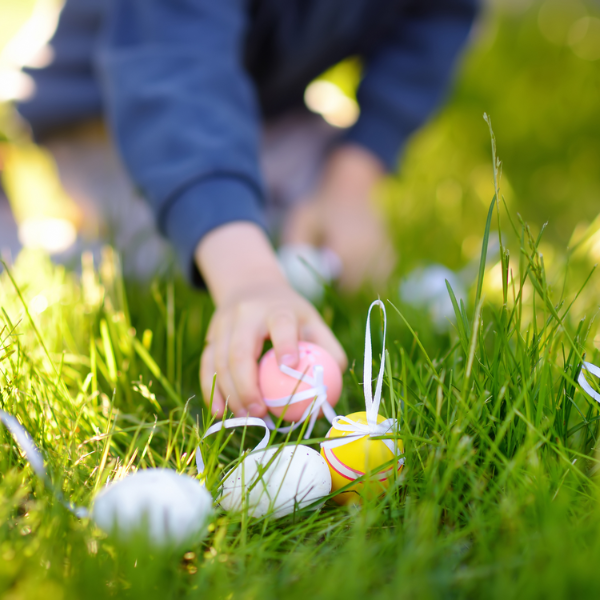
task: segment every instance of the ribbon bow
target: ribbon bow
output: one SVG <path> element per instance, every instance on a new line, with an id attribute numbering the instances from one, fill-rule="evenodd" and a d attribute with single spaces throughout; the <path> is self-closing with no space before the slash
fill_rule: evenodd
<path id="1" fill-rule="evenodd" d="M 377 422 L 381 400 L 382 388 L 385 366 L 385 342 L 387 322 L 385 307 L 381 300 L 376 300 L 371 305 L 368 312 L 365 339 L 364 372 L 364 379 L 363 383 L 367 420 L 367 424 L 360 423 L 345 416 L 336 416 L 332 421 L 332 428 L 340 432 L 348 433 L 344 436 L 328 439 L 320 444 L 325 449 L 341 446 L 365 437 L 376 437 L 386 435 L 398 429 L 398 423 L 396 419 L 390 418 L 380 423 Z M 370 328 L 370 319 L 373 306 L 379 306 L 383 313 L 383 322 L 384 326 L 382 355 L 380 369 L 376 380 L 375 394 L 372 393 L 372 348 Z M 382 440 L 396 457 L 400 454 L 398 446 L 394 439 Z M 400 458 L 397 465 L 404 464 L 404 459 Z"/>
<path id="2" fill-rule="evenodd" d="M 321 409 L 331 424 L 336 417 L 336 413 L 327 400 L 327 387 L 323 381 L 324 368 L 320 365 L 313 366 L 313 377 L 282 364 L 279 369 L 285 374 L 301 382 L 306 383 L 311 386 L 309 389 L 281 398 L 270 400 L 265 398 L 265 404 L 269 407 L 281 407 L 314 398 L 313 402 L 306 408 L 299 421 L 290 426 L 277 428 L 280 432 L 287 433 L 300 427 L 306 420 L 310 418 L 304 438 L 309 439 Z M 270 430 L 275 430 L 276 426 L 271 417 L 267 415 L 265 421 Z"/>

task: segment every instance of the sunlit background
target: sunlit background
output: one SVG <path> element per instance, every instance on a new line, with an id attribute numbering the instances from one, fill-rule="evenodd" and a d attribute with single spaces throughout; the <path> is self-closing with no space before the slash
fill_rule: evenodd
<path id="1" fill-rule="evenodd" d="M 541 246 L 548 264 L 565 253 L 567 246 L 581 240 L 578 257 L 589 264 L 600 260 L 600 224 L 597 220 L 600 197 L 600 4 L 591 0 L 496 0 L 486 4 L 446 104 L 425 128 L 416 134 L 404 152 L 396 175 L 391 177 L 379 193 L 395 233 L 395 241 L 400 254 L 399 276 L 427 263 L 438 263 L 456 271 L 465 268 L 478 257 L 484 220 L 493 194 L 489 133 L 482 114 L 489 113 L 498 141 L 498 151 L 503 163 L 502 192 L 513 218 L 520 214 L 535 230 L 548 223 Z M 23 66 L 40 67 L 52 59 L 52 50 L 47 44 L 56 24 L 60 3 L 54 0 L 0 0 L 0 133 L 3 140 L 0 155 L 4 190 L 9 197 L 18 227 L 18 240 L 11 239 L 7 201 L 0 201 L 0 247 L 15 254 L 19 245 L 44 247 L 49 253 L 61 253 L 75 243 L 82 217 L 74 201 L 60 188 L 51 157 L 22 138 L 11 116 L 10 100 L 32 93 L 32 81 L 18 69 Z M 360 60 L 351 58 L 331 70 L 306 88 L 305 104 L 338 128 L 350 127 L 360 113 L 354 94 L 360 79 Z"/>
<path id="2" fill-rule="evenodd" d="M 435 598 L 442 597 L 529 598 L 594 597 L 598 586 L 600 515 L 598 508 L 598 408 L 575 385 L 581 358 L 599 364 L 598 274 L 578 293 L 600 254 L 600 0 L 490 0 L 473 35 L 446 104 L 408 144 L 396 172 L 378 190 L 400 258 L 396 273 L 379 297 L 398 305 L 405 321 L 388 302 L 385 408 L 401 418 L 407 462 L 397 491 L 359 511 L 324 508 L 307 519 L 298 514 L 281 523 L 217 513 L 206 542 L 167 558 L 136 546 L 123 551 L 88 521 L 72 518 L 39 482 L 7 434 L 0 433 L 0 596 L 4 599 L 139 598 L 241 598 L 310 597 Z M 162 466 L 195 476 L 195 448 L 209 415 L 201 410 L 198 367 L 212 310 L 209 296 L 172 277 L 141 282 L 121 278 L 122 260 L 105 241 L 112 233 L 94 225 L 80 199 L 62 188 L 53 155 L 33 143 L 11 110 L 11 100 L 32 93 L 32 81 L 20 73 L 21 65 L 42 66 L 53 58 L 48 43 L 61 5 L 54 0 L 0 0 L 0 254 L 11 267 L 0 273 L 0 401 L 2 409 L 14 413 L 39 445 L 54 484 L 68 500 L 86 507 L 104 485 L 138 469 Z M 318 308 L 346 350 L 350 364 L 338 410 L 345 415 L 364 405 L 362 371 L 366 310 L 374 296 L 372 289 L 344 297 L 329 289 Z M 335 127 L 350 127 L 360 113 L 354 95 L 361 76 L 361 62 L 353 57 L 329 71 L 306 88 L 305 104 Z M 490 135 L 484 112 L 491 118 L 503 167 L 500 188 L 508 209 L 500 211 L 502 239 L 510 251 L 510 285 L 503 285 L 495 214 L 480 305 L 474 290 L 486 219 L 494 192 Z M 214 475 L 258 434 L 250 430 L 211 447 Z M 467 306 L 451 329 L 446 278 Z M 374 360 L 381 345 L 379 319 L 373 319 Z M 328 423 L 319 421 L 315 438 L 326 434 Z"/>

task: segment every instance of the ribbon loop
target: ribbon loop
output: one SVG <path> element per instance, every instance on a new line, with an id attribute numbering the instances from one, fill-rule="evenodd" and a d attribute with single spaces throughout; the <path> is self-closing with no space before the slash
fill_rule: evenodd
<path id="1" fill-rule="evenodd" d="M 255 426 L 264 428 L 265 433 L 261 441 L 255 447 L 253 451 L 263 449 L 267 447 L 270 436 L 269 426 L 262 419 L 255 417 L 242 417 L 223 420 L 214 424 L 206 430 L 202 438 L 205 439 L 206 437 L 223 429 L 230 429 L 238 427 L 242 427 Z M 205 465 L 200 446 L 197 447 L 196 454 L 196 463 L 199 475 L 204 473 Z"/>
<path id="2" fill-rule="evenodd" d="M 321 443 L 321 447 L 328 449 L 339 447 L 365 437 L 378 437 L 392 433 L 399 427 L 396 419 L 390 418 L 378 424 L 378 417 L 381 400 L 383 380 L 385 371 L 385 343 L 387 324 L 385 305 L 378 299 L 371 304 L 368 313 L 365 336 L 364 373 L 363 383 L 367 423 L 360 423 L 344 416 L 337 416 L 332 421 L 332 428 L 347 435 L 327 439 Z M 383 315 L 383 343 L 380 367 L 376 382 L 374 395 L 372 389 L 372 347 L 370 327 L 371 312 L 375 306 L 379 306 Z M 382 441 L 394 455 L 399 456 L 400 452 L 396 440 L 384 439 Z M 404 458 L 399 458 L 398 465 L 404 464 Z"/>
<path id="3" fill-rule="evenodd" d="M 364 379 L 363 383 L 367 420 L 371 424 L 376 425 L 381 399 L 383 379 L 385 368 L 385 344 L 387 321 L 385 306 L 381 300 L 376 300 L 371 305 L 368 312 L 365 339 L 364 368 Z M 376 382 L 375 395 L 372 394 L 372 350 L 370 326 L 371 311 L 375 306 L 379 306 L 382 311 L 383 317 L 383 343 L 380 368 Z"/>

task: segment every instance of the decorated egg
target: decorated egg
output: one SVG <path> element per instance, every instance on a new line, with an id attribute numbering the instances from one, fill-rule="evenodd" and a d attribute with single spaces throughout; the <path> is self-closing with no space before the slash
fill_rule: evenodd
<path id="1" fill-rule="evenodd" d="M 318 452 L 307 446 L 301 445 L 291 445 L 280 448 L 271 448 L 251 453 L 234 469 L 225 476 L 219 503 L 225 510 L 237 512 L 247 510 L 249 515 L 257 518 L 269 514 L 275 518 L 279 518 L 318 501 L 330 493 L 332 484 L 330 472 L 326 462 Z"/>
<path id="2" fill-rule="evenodd" d="M 366 479 L 353 485 L 346 491 L 336 495 L 332 498 L 340 504 L 360 503 L 361 493 L 371 497 L 375 497 L 383 493 L 388 487 L 390 478 L 395 470 L 401 471 L 403 464 L 402 460 L 395 462 L 382 471 L 377 469 L 403 452 L 402 441 L 398 440 L 394 451 L 394 440 L 382 440 L 372 439 L 369 434 L 365 434 L 352 441 L 339 445 L 322 444 L 321 453 L 327 463 L 330 470 L 332 481 L 332 491 L 340 490 L 358 478 L 367 475 Z M 361 426 L 368 428 L 367 413 L 363 411 L 352 414 L 340 419 L 338 423 L 351 422 L 358 424 L 358 431 Z M 327 434 L 328 439 L 342 438 L 355 433 L 338 429 L 334 421 L 334 425 Z M 382 416 L 377 414 L 377 424 L 382 424 L 388 421 Z M 381 429 L 379 435 L 385 434 L 385 428 Z M 375 435 L 379 432 L 373 431 Z"/>
<path id="3" fill-rule="evenodd" d="M 273 349 L 269 350 L 262 358 L 259 365 L 259 386 L 264 400 L 269 409 L 275 416 L 279 417 L 283 414 L 284 421 L 298 422 L 320 394 L 326 394 L 326 401 L 332 408 L 338 402 L 342 388 L 342 375 L 339 367 L 331 355 L 318 345 L 304 341 L 299 341 L 299 363 L 294 369 L 284 366 L 279 366 Z"/>
<path id="4" fill-rule="evenodd" d="M 204 537 L 213 507 L 212 496 L 198 481 L 191 477 L 166 469 L 148 469 L 139 471 L 123 479 L 110 484 L 95 498 L 91 517 L 102 530 L 115 535 L 123 541 L 136 534 L 146 535 L 150 542 L 157 546 L 179 545 L 199 541 Z"/>

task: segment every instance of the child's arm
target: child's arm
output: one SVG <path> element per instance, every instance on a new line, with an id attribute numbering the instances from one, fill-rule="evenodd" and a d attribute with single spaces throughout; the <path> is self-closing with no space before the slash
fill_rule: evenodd
<path id="1" fill-rule="evenodd" d="M 217 372 L 217 386 L 213 400 L 213 413 L 222 417 L 226 400 L 230 409 L 237 415 L 265 416 L 266 409 L 258 388 L 257 363 L 266 337 L 271 339 L 279 362 L 295 368 L 299 359 L 297 343 L 301 339 L 319 344 L 332 354 L 342 369 L 346 368 L 346 358 L 343 350 L 314 307 L 291 288 L 282 273 L 268 239 L 260 227 L 248 222 L 234 222 L 215 229 L 205 236 L 196 249 L 196 261 L 210 291 L 216 306 L 207 337 L 207 345 L 203 353 L 201 367 L 202 389 L 205 401 L 209 403 L 213 377 Z"/>

